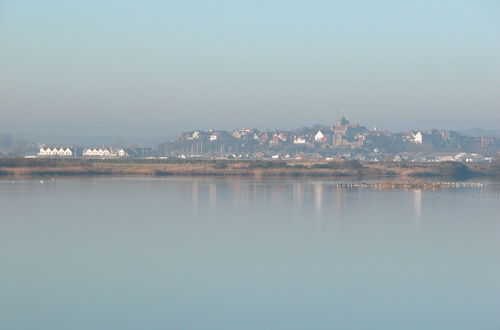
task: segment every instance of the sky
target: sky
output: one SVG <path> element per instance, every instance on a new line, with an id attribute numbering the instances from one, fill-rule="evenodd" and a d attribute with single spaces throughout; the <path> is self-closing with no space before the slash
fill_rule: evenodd
<path id="1" fill-rule="evenodd" d="M 94 0 L 78 1 L 0 0 L 0 132 L 43 134 L 129 136 L 165 136 L 192 129 L 252 127 L 261 128 L 289 128 L 332 123 L 343 114 L 351 120 L 365 125 L 398 130 L 414 128 L 500 129 L 500 4 L 499 0 L 409 1 L 293 1 L 256 0 L 252 1 L 162 1 Z"/>

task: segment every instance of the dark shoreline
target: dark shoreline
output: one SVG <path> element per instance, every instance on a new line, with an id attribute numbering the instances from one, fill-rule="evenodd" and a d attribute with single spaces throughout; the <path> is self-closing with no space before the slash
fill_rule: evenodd
<path id="1" fill-rule="evenodd" d="M 108 160 L 94 159 L 38 159 L 16 158 L 2 158 L 0 162 L 0 176 L 34 176 L 38 177 L 47 176 L 126 176 L 149 177 L 182 176 L 234 176 L 257 177 L 318 177 L 368 179 L 395 178 L 418 179 L 426 179 L 451 178 L 457 180 L 464 180 L 476 177 L 500 177 L 500 168 L 497 163 L 479 164 L 467 164 L 451 162 L 435 163 L 367 162 L 351 161 L 303 161 L 255 160 L 161 160 L 154 159 L 142 160 L 130 159 L 120 160 L 112 159 Z"/>

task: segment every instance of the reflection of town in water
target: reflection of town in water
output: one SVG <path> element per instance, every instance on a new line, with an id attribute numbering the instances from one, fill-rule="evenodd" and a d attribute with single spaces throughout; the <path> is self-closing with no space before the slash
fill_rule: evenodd
<path id="1" fill-rule="evenodd" d="M 209 216 L 230 212 L 238 219 L 238 214 L 258 214 L 262 218 L 288 215 L 290 219 L 294 218 L 298 221 L 309 222 L 314 221 L 319 227 L 326 222 L 339 228 L 346 226 L 346 219 L 369 219 L 371 210 L 386 207 L 386 198 L 397 198 L 401 191 L 386 191 L 369 188 L 350 188 L 340 187 L 334 182 L 315 180 L 273 180 L 221 179 L 203 179 L 195 178 L 187 186 L 185 181 L 179 187 L 183 189 L 182 194 L 190 195 L 193 212 L 204 213 Z M 403 191 L 406 197 L 403 202 L 409 205 L 400 205 L 405 211 L 414 214 L 407 220 L 419 227 L 422 215 L 422 199 L 425 191 L 418 189 L 408 191 Z M 260 215 L 263 204 L 269 211 L 268 215 Z"/>
<path id="2" fill-rule="evenodd" d="M 375 215 L 390 211 L 394 226 L 406 226 L 416 233 L 421 233 L 432 221 L 436 221 L 432 211 L 433 207 L 446 208 L 457 191 L 470 191 L 470 198 L 495 199 L 495 188 L 466 188 L 433 190 L 419 189 L 378 189 L 371 187 L 347 187 L 328 180 L 288 179 L 260 180 L 241 178 L 183 178 L 178 184 L 180 199 L 191 201 L 188 211 L 193 212 L 198 216 L 207 217 L 228 218 L 232 221 L 249 221 L 270 222 L 278 220 L 290 224 L 308 224 L 317 229 L 328 228 L 341 231 L 360 225 L 376 228 L 387 219 L 377 219 Z M 493 198 L 485 198 L 493 192 Z M 461 198 L 466 198 L 467 194 L 460 194 Z"/>

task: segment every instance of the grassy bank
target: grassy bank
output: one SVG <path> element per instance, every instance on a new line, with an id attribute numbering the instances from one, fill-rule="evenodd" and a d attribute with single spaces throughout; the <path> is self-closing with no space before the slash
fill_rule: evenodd
<path id="1" fill-rule="evenodd" d="M 214 160 L 94 160 L 72 159 L 40 159 L 6 158 L 0 160 L 0 175 L 9 176 L 76 176 L 87 175 L 142 176 L 193 176 L 197 175 L 208 176 L 222 175 L 227 176 L 286 176 L 353 177 L 361 178 L 406 177 L 422 178 L 447 177 L 458 179 L 465 179 L 476 176 L 491 176 L 498 175 L 498 168 L 493 164 L 482 164 L 467 165 L 453 162 L 437 163 L 372 163 L 353 161 L 282 161 L 256 160 L 248 161 Z"/>

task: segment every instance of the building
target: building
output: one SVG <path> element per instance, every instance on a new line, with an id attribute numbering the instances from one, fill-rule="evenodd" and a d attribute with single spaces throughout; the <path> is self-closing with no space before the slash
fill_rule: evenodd
<path id="1" fill-rule="evenodd" d="M 295 136 L 293 140 L 293 143 L 296 144 L 306 144 L 306 140 L 305 137 L 301 136 Z"/>
<path id="2" fill-rule="evenodd" d="M 38 157 L 70 157 L 74 156 L 74 152 L 69 148 L 56 147 L 52 148 L 48 147 L 40 147 L 39 151 L 37 154 Z"/>
<path id="3" fill-rule="evenodd" d="M 314 138 L 316 142 L 321 143 L 325 143 L 327 142 L 327 138 L 325 134 L 320 130 L 315 134 Z"/>
<path id="4" fill-rule="evenodd" d="M 123 157 L 127 157 L 129 156 L 127 152 L 123 149 L 107 148 L 97 148 L 99 149 L 93 148 L 88 148 L 83 150 L 82 156 L 84 157 L 95 158 L 110 158 Z"/>
<path id="5" fill-rule="evenodd" d="M 423 144 L 423 133 L 420 131 L 416 131 L 418 132 L 412 132 L 412 142 L 416 144 Z"/>

